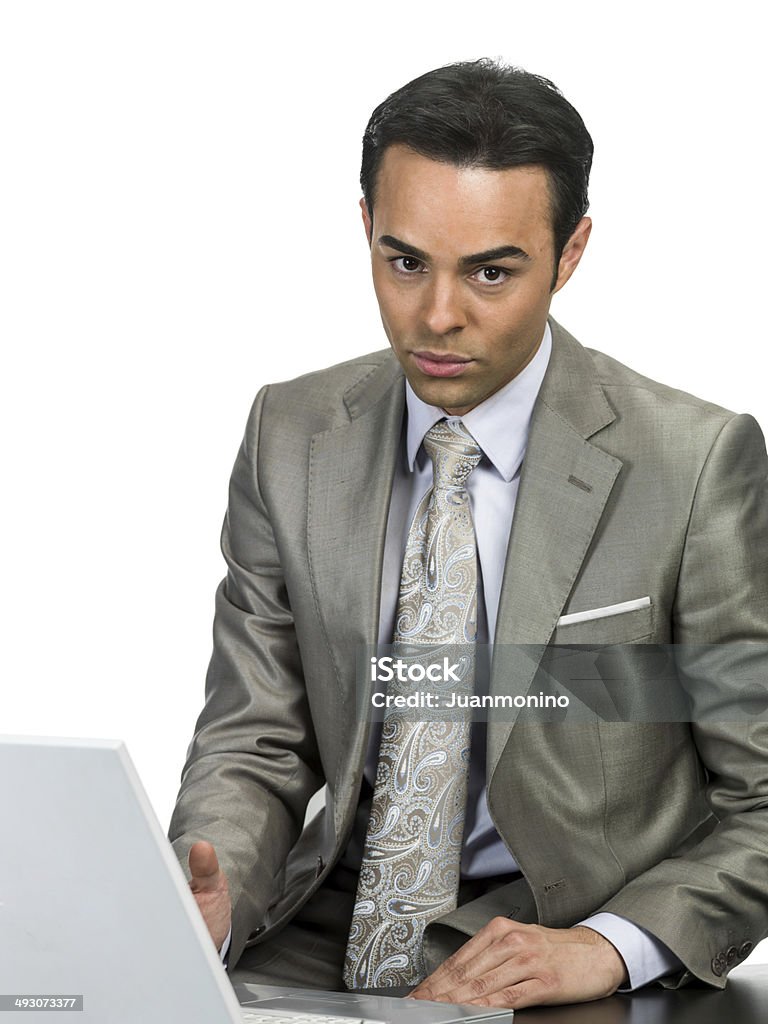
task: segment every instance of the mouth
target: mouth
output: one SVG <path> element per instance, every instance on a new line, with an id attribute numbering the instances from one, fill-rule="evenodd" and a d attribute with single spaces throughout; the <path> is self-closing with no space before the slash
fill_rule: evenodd
<path id="1" fill-rule="evenodd" d="M 437 353 L 426 350 L 412 352 L 413 358 L 420 371 L 429 377 L 454 377 L 463 373 L 474 360 L 468 357 L 450 353 Z"/>

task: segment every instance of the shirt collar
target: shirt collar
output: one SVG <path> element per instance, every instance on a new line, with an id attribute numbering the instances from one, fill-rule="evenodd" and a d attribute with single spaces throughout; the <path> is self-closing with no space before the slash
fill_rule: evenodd
<path id="1" fill-rule="evenodd" d="M 460 419 L 480 446 L 487 457 L 506 482 L 511 481 L 520 468 L 526 449 L 531 415 L 551 355 L 552 339 L 550 327 L 547 323 L 542 341 L 534 357 L 521 372 L 498 391 Z M 425 434 L 436 423 L 447 416 L 444 410 L 427 404 L 420 400 L 406 380 L 406 399 L 408 415 L 407 432 L 407 450 L 408 468 L 412 471 Z"/>

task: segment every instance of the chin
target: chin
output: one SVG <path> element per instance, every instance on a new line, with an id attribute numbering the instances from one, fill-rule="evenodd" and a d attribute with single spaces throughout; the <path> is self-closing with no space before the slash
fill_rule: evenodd
<path id="1" fill-rule="evenodd" d="M 420 399 L 427 404 L 443 409 L 450 408 L 463 408 L 467 406 L 468 402 L 465 396 L 440 386 L 414 386 L 411 381 L 413 390 Z"/>

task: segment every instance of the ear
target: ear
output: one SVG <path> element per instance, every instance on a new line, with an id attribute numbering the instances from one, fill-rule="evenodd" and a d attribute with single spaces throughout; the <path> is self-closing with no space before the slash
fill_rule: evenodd
<path id="1" fill-rule="evenodd" d="M 561 289 L 570 278 L 580 261 L 585 249 L 591 232 L 592 222 L 590 218 L 585 216 L 581 218 L 565 246 L 559 260 L 557 277 L 553 290 L 553 294 Z"/>
<path id="2" fill-rule="evenodd" d="M 361 198 L 359 203 L 362 215 L 365 231 L 369 246 L 372 244 L 372 218 L 367 205 L 365 198 Z"/>

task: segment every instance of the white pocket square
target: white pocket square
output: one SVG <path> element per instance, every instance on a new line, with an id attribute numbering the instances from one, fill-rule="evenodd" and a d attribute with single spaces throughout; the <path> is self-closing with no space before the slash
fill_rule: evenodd
<path id="1" fill-rule="evenodd" d="M 650 606 L 651 602 L 650 596 L 644 597 L 607 606 L 567 614 L 560 617 L 555 625 L 560 626 L 597 619 L 618 614 L 626 613 L 631 611 Z"/>

